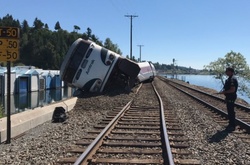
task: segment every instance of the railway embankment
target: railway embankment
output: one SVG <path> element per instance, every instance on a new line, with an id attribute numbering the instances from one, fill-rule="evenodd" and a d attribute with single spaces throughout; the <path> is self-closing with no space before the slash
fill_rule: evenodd
<path id="1" fill-rule="evenodd" d="M 102 120 L 111 111 L 117 107 L 126 105 L 127 102 L 136 97 L 141 103 L 150 101 L 150 97 L 146 94 L 139 97 L 133 91 L 128 94 L 121 91 L 112 91 L 103 95 L 87 95 L 79 96 L 73 109 L 67 113 L 69 118 L 64 123 L 51 123 L 51 121 L 46 122 L 28 131 L 26 131 L 24 135 L 11 141 L 11 144 L 0 144 L 0 164 L 56 164 L 58 158 L 68 156 L 66 151 L 75 142 L 87 135 L 88 130 L 90 130 Z M 224 132 L 224 126 L 214 120 L 204 109 L 205 107 L 201 105 L 182 93 L 177 91 L 158 79 L 155 79 L 154 83 L 155 83 L 159 92 L 163 99 L 164 105 L 166 109 L 170 108 L 176 110 L 176 117 L 179 118 L 184 135 L 190 139 L 188 144 L 190 147 L 190 151 L 198 158 L 199 158 L 202 164 L 210 165 L 219 164 L 250 164 L 250 144 L 244 141 L 237 136 L 237 132 L 229 133 Z"/>

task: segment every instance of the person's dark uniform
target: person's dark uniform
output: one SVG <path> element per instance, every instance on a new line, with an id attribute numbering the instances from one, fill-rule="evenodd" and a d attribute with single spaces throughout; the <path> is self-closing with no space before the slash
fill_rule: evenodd
<path id="1" fill-rule="evenodd" d="M 234 86 L 235 88 L 235 92 L 231 93 L 229 93 L 225 94 L 226 98 L 226 104 L 228 113 L 229 123 L 228 127 L 235 128 L 236 124 L 235 126 L 235 117 L 234 104 L 237 97 L 237 94 L 236 94 L 238 87 L 238 82 L 235 76 L 233 75 L 229 77 L 228 78 L 225 82 L 224 87 L 225 92 L 226 91 L 228 90 L 232 87 L 230 86 Z"/>

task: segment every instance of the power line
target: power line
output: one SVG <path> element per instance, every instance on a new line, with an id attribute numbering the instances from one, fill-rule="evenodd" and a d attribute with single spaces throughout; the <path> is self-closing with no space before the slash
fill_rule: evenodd
<path id="1" fill-rule="evenodd" d="M 130 17 L 130 58 L 132 61 L 132 19 L 139 16 L 135 15 L 125 15 L 125 17 Z"/>

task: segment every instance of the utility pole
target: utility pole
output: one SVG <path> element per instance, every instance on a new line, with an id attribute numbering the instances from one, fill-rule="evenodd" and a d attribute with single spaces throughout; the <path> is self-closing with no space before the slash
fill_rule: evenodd
<path id="1" fill-rule="evenodd" d="M 132 19 L 135 17 L 139 17 L 136 15 L 125 15 L 125 17 L 130 17 L 130 58 L 132 61 Z"/>
<path id="2" fill-rule="evenodd" d="M 139 62 L 141 62 L 141 47 L 145 45 L 136 45 L 140 47 L 140 58 Z"/>

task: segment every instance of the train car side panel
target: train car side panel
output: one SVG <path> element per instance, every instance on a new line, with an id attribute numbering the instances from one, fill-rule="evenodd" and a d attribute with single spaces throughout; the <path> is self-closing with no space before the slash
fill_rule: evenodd
<path id="1" fill-rule="evenodd" d="M 141 62 L 137 64 L 139 65 L 141 69 L 139 75 L 138 73 L 138 78 L 140 82 L 151 81 L 153 81 L 154 77 L 155 77 L 156 73 L 155 69 L 152 63 L 146 62 Z"/>
<path id="2" fill-rule="evenodd" d="M 82 39 L 78 39 L 73 43 L 65 57 L 60 69 L 61 73 L 62 80 L 66 82 L 71 86 L 76 87 L 85 91 L 90 92 L 102 92 L 105 88 L 109 81 L 113 80 L 112 76 L 119 74 L 124 74 L 125 78 L 124 83 L 127 83 L 127 80 L 130 80 L 130 82 L 137 77 L 133 76 L 138 74 L 140 70 L 139 66 L 134 62 L 124 58 L 118 54 L 102 47 L 90 41 L 86 41 Z M 128 67 L 122 67 L 125 62 Z M 134 70 L 130 70 L 131 67 Z"/>

